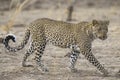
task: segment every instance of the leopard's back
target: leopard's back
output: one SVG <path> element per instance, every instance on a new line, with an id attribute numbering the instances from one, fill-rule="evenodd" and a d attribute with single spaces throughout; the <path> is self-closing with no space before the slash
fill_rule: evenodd
<path id="1" fill-rule="evenodd" d="M 65 48 L 71 44 L 77 44 L 77 42 L 86 43 L 92 42 L 91 41 L 91 40 L 89 36 L 89 35 L 86 34 L 86 29 L 89 29 L 89 26 L 93 26 L 88 24 L 92 24 L 90 22 L 84 21 L 77 24 L 64 22 L 63 21 L 59 21 L 46 18 L 43 18 L 41 19 L 36 20 L 29 25 L 28 26 L 30 30 L 32 35 L 32 39 L 38 42 L 42 42 L 42 40 L 40 39 L 45 38 L 46 41 L 52 43 L 53 45 Z"/>
<path id="2" fill-rule="evenodd" d="M 75 34 L 74 30 L 75 26 L 78 26 L 75 24 L 68 23 L 61 21 L 57 21 L 45 18 L 44 19 L 40 19 L 35 21 L 36 22 L 31 23 L 29 28 L 32 34 L 32 39 L 37 39 L 37 41 L 40 41 L 42 35 L 42 37 L 45 37 L 46 41 L 53 44 L 53 45 L 61 47 L 65 47 L 63 48 L 68 47 L 66 46 L 72 43 L 74 43 L 75 38 Z"/>

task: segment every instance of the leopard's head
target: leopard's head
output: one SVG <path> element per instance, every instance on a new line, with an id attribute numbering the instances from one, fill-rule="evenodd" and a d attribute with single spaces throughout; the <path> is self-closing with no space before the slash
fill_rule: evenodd
<path id="1" fill-rule="evenodd" d="M 93 20 L 92 23 L 93 27 L 92 25 L 93 36 L 96 38 L 100 38 L 99 39 L 103 40 L 107 39 L 107 35 L 109 22 L 108 20 Z"/>

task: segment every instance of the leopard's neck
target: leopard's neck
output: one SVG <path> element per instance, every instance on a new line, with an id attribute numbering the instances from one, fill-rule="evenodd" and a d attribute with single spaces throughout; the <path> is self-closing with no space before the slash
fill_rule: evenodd
<path id="1" fill-rule="evenodd" d="M 93 24 L 90 22 L 87 23 L 83 26 L 82 27 L 88 36 L 91 40 L 92 41 L 94 41 L 95 37 L 94 37 L 92 28 Z"/>

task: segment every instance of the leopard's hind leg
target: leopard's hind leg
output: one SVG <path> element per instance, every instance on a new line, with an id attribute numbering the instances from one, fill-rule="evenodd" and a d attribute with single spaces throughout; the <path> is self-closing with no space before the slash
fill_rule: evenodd
<path id="1" fill-rule="evenodd" d="M 22 64 L 23 67 L 29 67 L 33 65 L 27 65 L 26 62 L 27 58 L 34 52 L 34 43 L 32 41 L 31 44 L 29 48 L 26 52 L 23 59 Z"/>
<path id="2" fill-rule="evenodd" d="M 69 68 L 70 68 L 72 72 L 76 72 L 77 70 L 76 68 L 75 70 L 75 65 L 77 60 L 80 53 L 79 48 L 77 45 L 73 45 L 69 48 L 73 51 L 71 51 L 70 60 L 70 64 Z"/>
<path id="3" fill-rule="evenodd" d="M 39 46 L 37 47 L 35 52 L 36 56 L 35 55 L 35 60 L 38 66 L 38 70 L 39 69 L 45 72 L 48 72 L 48 70 L 42 62 L 41 59 L 45 48 L 46 44 L 44 41 L 43 43 L 39 43 Z"/>

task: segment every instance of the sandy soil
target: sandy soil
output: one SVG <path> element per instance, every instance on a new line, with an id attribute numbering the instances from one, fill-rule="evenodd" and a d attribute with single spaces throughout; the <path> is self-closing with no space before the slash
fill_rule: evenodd
<path id="1" fill-rule="evenodd" d="M 93 7 L 90 8 L 86 7 L 76 7 L 74 12 L 73 14 L 74 22 L 76 23 L 80 21 L 90 21 L 93 19 L 106 19 L 110 20 L 109 30 L 108 35 L 108 39 L 104 41 L 99 40 L 95 40 L 93 43 L 93 50 L 92 50 L 97 59 L 101 62 L 109 72 L 111 76 L 106 77 L 102 76 L 102 74 L 93 66 L 85 59 L 83 55 L 80 55 L 81 58 L 79 58 L 76 67 L 79 71 L 75 73 L 70 72 L 68 68 L 69 62 L 69 58 L 63 56 L 70 50 L 66 49 L 62 49 L 51 45 L 47 45 L 47 46 L 42 59 L 49 69 L 49 72 L 45 73 L 38 70 L 34 67 L 25 68 L 21 66 L 21 63 L 26 49 L 28 48 L 29 44 L 26 45 L 25 49 L 15 53 L 7 52 L 9 51 L 5 50 L 3 45 L 1 43 L 0 48 L 0 80 L 120 80 L 120 76 L 116 76 L 116 73 L 119 71 L 120 67 L 120 19 L 120 11 L 118 6 L 114 6 L 112 7 L 107 7 L 103 8 Z M 17 18 L 15 22 L 15 27 L 11 28 L 11 32 L 17 36 L 17 44 L 21 41 L 24 34 L 25 27 L 22 25 L 27 24 L 28 24 L 32 21 L 39 18 L 43 18 L 45 17 L 57 20 L 61 20 L 65 21 L 66 19 L 66 15 L 65 8 L 61 7 L 63 8 L 53 8 L 47 9 L 49 8 L 44 8 L 28 10 L 24 10 Z M 7 11 L 1 11 L 0 14 L 0 25 L 5 24 L 9 19 L 9 15 L 13 12 Z M 29 58 L 28 63 L 33 64 L 35 65 L 34 60 L 34 54 Z M 3 33 L 3 31 L 0 32 Z"/>

